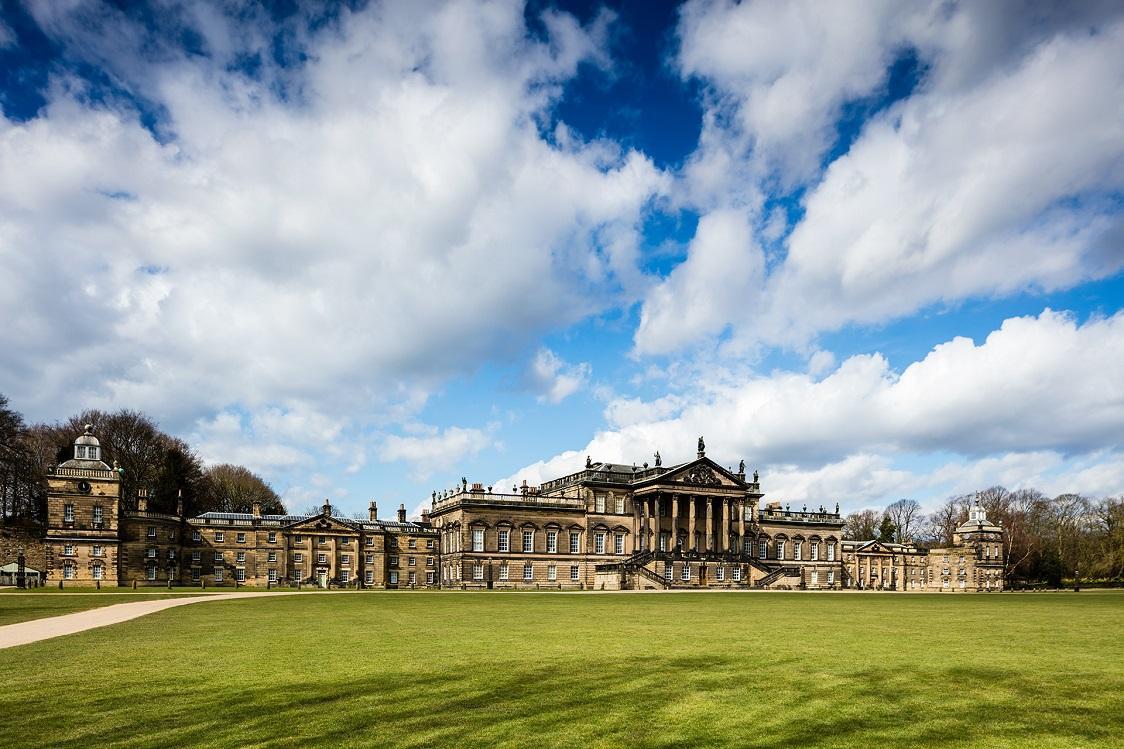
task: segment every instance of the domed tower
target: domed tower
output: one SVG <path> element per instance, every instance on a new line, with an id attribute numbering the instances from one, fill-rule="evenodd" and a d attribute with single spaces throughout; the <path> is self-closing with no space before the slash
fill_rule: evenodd
<path id="1" fill-rule="evenodd" d="M 1004 531 L 1000 524 L 993 523 L 987 518 L 985 510 L 976 496 L 970 509 L 968 520 L 955 529 L 953 537 L 954 546 L 964 546 L 970 551 L 968 568 L 971 578 L 971 583 L 978 590 L 1001 590 L 1005 588 Z"/>
<path id="2" fill-rule="evenodd" d="M 86 425 L 84 432 L 75 439 L 72 458 L 48 470 L 47 518 L 48 574 L 51 581 L 64 580 L 64 584 L 117 586 L 117 569 L 121 471 L 110 467 L 103 460 L 102 448 L 90 425 Z"/>

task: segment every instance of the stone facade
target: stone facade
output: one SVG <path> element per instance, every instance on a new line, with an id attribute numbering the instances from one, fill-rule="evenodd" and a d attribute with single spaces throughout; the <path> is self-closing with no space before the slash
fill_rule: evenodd
<path id="1" fill-rule="evenodd" d="M 179 502 L 175 514 L 150 512 L 146 495 L 137 496 L 136 510 L 125 510 L 120 500 L 120 471 L 101 462 L 100 445 L 90 427 L 75 441 L 75 457 L 50 471 L 48 478 L 48 519 L 43 562 L 48 582 L 79 586 L 148 586 L 185 585 L 216 586 L 297 584 L 324 587 L 411 588 L 436 587 L 438 578 L 437 533 L 428 523 L 406 522 L 404 506 L 399 508 L 397 521 L 377 520 L 377 506 L 372 501 L 367 519 L 336 518 L 327 502 L 318 515 L 263 515 L 256 504 L 251 513 L 210 513 L 186 518 Z"/>
<path id="2" fill-rule="evenodd" d="M 957 528 L 951 546 L 925 549 L 910 543 L 902 544 L 873 541 L 843 541 L 843 555 L 845 587 L 863 589 L 944 592 L 986 592 L 1003 590 L 1005 586 L 1003 556 L 1003 529 L 989 522 L 983 509 L 976 500 L 971 508 L 969 520 Z"/>
<path id="3" fill-rule="evenodd" d="M 206 513 L 197 517 L 149 512 L 146 495 L 137 498 L 137 510 L 124 511 L 120 499 L 120 471 L 101 462 L 100 446 L 89 427 L 75 442 L 75 457 L 50 471 L 44 567 L 48 581 L 88 585 L 188 585 L 215 586 L 295 584 L 325 587 L 499 589 L 605 589 L 740 588 L 988 591 L 1003 589 L 1002 528 L 989 523 L 977 503 L 948 548 L 925 550 L 909 544 L 843 541 L 839 506 L 794 510 L 776 501 L 760 506 L 763 497 L 757 473 L 747 480 L 743 462 L 735 473 L 706 457 L 702 438 L 694 461 L 663 467 L 658 453 L 653 467 L 587 461 L 583 470 L 536 487 L 524 485 L 506 493 L 463 481 L 457 490 L 432 495 L 430 509 L 419 522 L 407 522 L 402 506 L 395 521 L 378 520 L 374 501 L 366 519 L 335 517 L 328 502 L 317 515 L 263 515 L 256 504 L 250 513 Z"/>

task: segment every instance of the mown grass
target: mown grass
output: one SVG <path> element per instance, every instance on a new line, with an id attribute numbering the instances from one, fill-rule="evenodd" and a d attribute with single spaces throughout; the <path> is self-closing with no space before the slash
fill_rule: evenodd
<path id="1" fill-rule="evenodd" d="M 19 622 L 65 614 L 132 601 L 183 597 L 185 594 L 170 594 L 133 593 L 117 595 L 45 595 L 41 593 L 22 592 L 0 595 L 0 626 Z"/>
<path id="2" fill-rule="evenodd" d="M 1 746 L 166 746 L 641 747 L 958 746 L 989 747 L 1118 747 L 1124 734 L 1124 594 L 1109 592 L 1071 594 L 979 595 L 715 594 L 595 595 L 472 593 L 374 593 L 255 598 L 182 607 L 114 626 L 0 652 Z"/>

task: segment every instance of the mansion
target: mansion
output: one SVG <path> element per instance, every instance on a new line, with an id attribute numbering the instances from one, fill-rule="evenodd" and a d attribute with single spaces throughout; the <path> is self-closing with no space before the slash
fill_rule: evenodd
<path id="1" fill-rule="evenodd" d="M 327 502 L 318 515 L 265 515 L 256 503 L 249 513 L 206 513 L 193 517 L 148 511 L 147 496 L 138 496 L 135 510 L 125 508 L 120 497 L 121 473 L 103 462 L 100 444 L 89 426 L 74 442 L 74 457 L 48 472 L 47 580 L 65 585 L 314 585 L 318 587 L 585 590 L 696 588 L 866 589 L 934 591 L 986 591 L 1003 589 L 1003 529 L 990 523 L 977 503 L 949 547 L 928 550 L 905 544 L 843 540 L 839 507 L 792 510 L 778 502 L 764 502 L 757 472 L 747 479 L 744 461 L 735 472 L 707 458 L 701 437 L 695 459 L 665 468 L 657 452 L 654 467 L 587 461 L 583 470 L 534 487 L 525 483 L 506 494 L 463 480 L 457 489 L 431 495 L 431 508 L 416 522 L 407 522 L 404 505 L 394 521 L 378 520 L 376 503 L 371 502 L 367 519 L 336 517 Z"/>

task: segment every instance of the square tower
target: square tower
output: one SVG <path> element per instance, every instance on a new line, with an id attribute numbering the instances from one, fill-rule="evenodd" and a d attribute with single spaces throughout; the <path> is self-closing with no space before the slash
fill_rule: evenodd
<path id="1" fill-rule="evenodd" d="M 47 520 L 47 576 L 50 581 L 61 580 L 66 584 L 117 586 L 117 565 L 119 541 L 120 471 L 103 462 L 100 442 L 93 434 L 93 425 L 86 425 L 85 432 L 75 440 L 73 458 L 52 469 L 48 469 Z"/>

